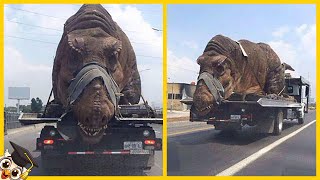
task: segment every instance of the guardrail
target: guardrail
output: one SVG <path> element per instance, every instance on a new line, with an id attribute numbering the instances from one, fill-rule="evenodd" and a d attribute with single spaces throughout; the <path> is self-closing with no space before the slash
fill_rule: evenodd
<path id="1" fill-rule="evenodd" d="M 23 126 L 18 119 L 20 115 L 20 113 L 12 112 L 4 112 L 4 131 L 6 135 L 8 129 L 12 129 L 19 128 Z"/>

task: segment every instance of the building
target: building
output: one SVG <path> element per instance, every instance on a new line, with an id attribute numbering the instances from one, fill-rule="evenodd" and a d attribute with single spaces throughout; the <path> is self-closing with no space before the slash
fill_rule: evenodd
<path id="1" fill-rule="evenodd" d="M 167 86 L 167 90 L 168 94 L 167 99 L 168 97 L 167 106 L 167 107 L 170 111 L 171 109 L 173 110 L 184 111 L 190 109 L 190 106 L 187 105 L 180 102 L 181 99 L 189 98 L 193 98 L 193 95 L 195 91 L 196 87 L 195 83 L 193 81 L 191 84 L 183 83 L 168 83 Z"/>

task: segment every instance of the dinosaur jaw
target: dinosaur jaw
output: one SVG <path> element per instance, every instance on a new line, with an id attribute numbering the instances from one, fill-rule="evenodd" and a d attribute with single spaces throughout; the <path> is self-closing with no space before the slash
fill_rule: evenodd
<path id="1" fill-rule="evenodd" d="M 78 124 L 80 135 L 84 143 L 91 144 L 96 144 L 100 142 L 103 137 L 105 130 L 109 126 L 105 125 L 103 127 L 97 128 L 91 128 L 84 125 L 79 122 Z"/>

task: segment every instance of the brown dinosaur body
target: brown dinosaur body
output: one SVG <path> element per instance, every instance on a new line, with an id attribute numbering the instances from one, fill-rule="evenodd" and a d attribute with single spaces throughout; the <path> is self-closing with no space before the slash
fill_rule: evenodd
<path id="1" fill-rule="evenodd" d="M 234 93 L 242 95 L 255 94 L 255 95 L 280 94 L 283 92 L 285 83 L 284 74 L 285 69 L 287 66 L 282 65 L 279 58 L 269 45 L 262 43 L 254 43 L 247 40 L 239 40 L 239 43 L 221 35 L 217 35 L 210 40 L 203 53 L 197 60 L 197 61 L 200 66 L 200 70 L 199 74 L 206 72 L 210 74 L 220 82 L 224 90 L 223 97 L 220 99 L 227 99 Z M 215 111 L 219 104 L 219 103 L 204 81 L 200 79 L 198 82 L 193 98 L 194 110 L 200 116 L 204 116 Z M 239 44 L 240 43 L 244 50 L 243 52 Z"/>
<path id="2" fill-rule="evenodd" d="M 81 137 L 86 143 L 93 144 L 97 143 L 101 140 L 105 128 L 114 115 L 116 110 L 116 105 L 107 87 L 111 84 L 117 84 L 119 91 L 114 94 L 122 93 L 119 104 L 135 104 L 139 102 L 141 90 L 141 83 L 139 74 L 137 69 L 136 56 L 128 38 L 118 25 L 113 20 L 109 13 L 100 5 L 83 5 L 78 11 L 66 21 L 63 34 L 57 49 L 52 73 L 53 91 L 55 102 L 62 105 L 65 110 L 69 109 L 73 112 L 73 116 L 78 122 Z M 83 89 L 79 91 L 77 83 L 74 83 L 75 91 L 81 92 L 79 96 L 70 93 L 68 89 L 71 83 L 85 66 L 94 63 L 91 73 L 95 71 L 103 75 L 95 77 L 95 73 L 91 74 L 92 79 L 87 81 L 87 83 Z M 74 101 L 70 101 L 71 94 L 76 97 Z M 103 81 L 103 77 L 108 77 L 106 81 Z M 107 81 L 115 83 L 106 84 Z M 79 78 L 79 82 L 83 79 Z"/>

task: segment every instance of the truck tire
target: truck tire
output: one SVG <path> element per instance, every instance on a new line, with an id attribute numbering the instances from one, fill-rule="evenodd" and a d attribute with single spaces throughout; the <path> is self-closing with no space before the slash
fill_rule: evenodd
<path id="1" fill-rule="evenodd" d="M 281 110 L 280 110 L 276 111 L 276 112 L 274 120 L 274 127 L 273 134 L 278 136 L 279 135 L 281 134 L 283 127 L 283 111 Z"/>
<path id="2" fill-rule="evenodd" d="M 303 124 L 304 122 L 304 118 L 298 118 L 298 124 Z"/>

